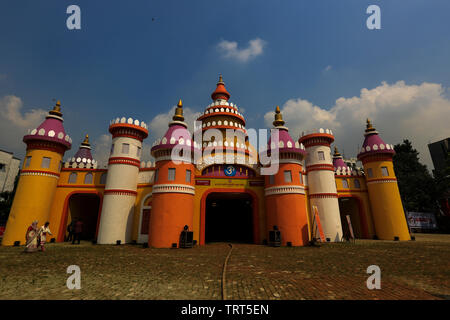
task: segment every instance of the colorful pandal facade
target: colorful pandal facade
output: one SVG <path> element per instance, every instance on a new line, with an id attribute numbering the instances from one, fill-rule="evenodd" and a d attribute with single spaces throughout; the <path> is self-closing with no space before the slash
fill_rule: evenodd
<path id="1" fill-rule="evenodd" d="M 278 153 L 278 171 L 269 175 L 261 175 L 262 170 L 271 165 L 261 161 L 262 157 L 249 142 L 244 118 L 236 104 L 229 102 L 230 96 L 221 77 L 211 97 L 212 102 L 198 119 L 202 123 L 190 133 L 184 119 L 181 99 L 165 135 L 154 143 L 151 152 L 155 162 L 142 162 L 142 142 L 149 135 L 146 123 L 130 118 L 117 118 L 110 122 L 109 131 L 113 138 L 107 169 L 100 169 L 92 156 L 87 134 L 74 156 L 63 163 L 63 156 L 71 148 L 72 140 L 65 132 L 59 100 L 40 126 L 23 137 L 27 148 L 14 201 L 1 245 L 8 246 L 19 240 L 23 245 L 25 230 L 33 220 L 39 220 L 39 225 L 48 221 L 58 243 L 67 237 L 67 226 L 74 219 L 81 218 L 84 224 L 83 239 L 96 240 L 98 244 L 135 243 L 148 243 L 151 247 L 164 248 L 179 246 L 180 233 L 187 224 L 199 245 L 216 241 L 235 241 L 259 244 L 267 243 L 270 232 L 276 225 L 281 232 L 282 246 L 306 246 L 316 233 L 312 207 L 317 207 L 324 234 L 328 241 L 341 241 L 349 231 L 348 215 L 356 238 L 392 240 L 411 240 L 403 210 L 392 162 L 393 146 L 385 143 L 368 119 L 362 148 L 358 156 L 363 165 L 363 170 L 348 167 L 336 147 L 332 155 L 333 132 L 327 128 L 305 133 L 296 141 L 291 137 L 278 107 L 276 108 L 273 132 L 278 132 L 278 140 L 271 137 L 264 152 L 269 156 Z"/>

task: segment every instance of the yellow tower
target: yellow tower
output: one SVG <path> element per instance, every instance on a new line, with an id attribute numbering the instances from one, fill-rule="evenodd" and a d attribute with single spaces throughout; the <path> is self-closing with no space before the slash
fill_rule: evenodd
<path id="1" fill-rule="evenodd" d="M 357 158 L 362 161 L 366 178 L 372 213 L 375 226 L 375 231 L 378 238 L 384 240 L 410 240 L 410 236 L 403 208 L 393 165 L 392 159 L 395 152 L 392 145 L 386 143 L 379 137 L 378 133 L 367 118 L 367 127 L 365 131 L 365 140 L 362 148 Z"/>
<path id="2" fill-rule="evenodd" d="M 52 111 L 50 111 L 45 120 L 41 125 L 24 136 L 23 140 L 27 145 L 26 156 L 23 163 L 19 181 L 14 199 L 7 223 L 2 244 L 4 246 L 12 245 L 16 241 L 25 242 L 24 236 L 27 228 L 34 220 L 38 220 L 39 225 L 44 224 L 49 218 L 49 214 L 57 184 L 60 174 L 62 161 L 65 151 L 71 148 L 71 139 L 65 132 L 63 125 L 63 121 L 60 102 L 58 101 Z"/>

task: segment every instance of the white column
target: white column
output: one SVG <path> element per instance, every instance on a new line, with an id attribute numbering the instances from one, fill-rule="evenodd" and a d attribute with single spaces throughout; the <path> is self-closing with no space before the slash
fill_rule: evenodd
<path id="1" fill-rule="evenodd" d="M 137 139 L 119 136 L 113 139 L 113 151 L 110 155 L 106 182 L 97 241 L 100 244 L 115 244 L 117 240 L 126 243 L 131 241 L 137 187 L 139 170 L 140 158 L 142 151 L 142 142 Z M 124 152 L 123 144 L 128 144 L 128 152 Z M 138 156 L 138 147 L 141 150 Z"/>
<path id="2" fill-rule="evenodd" d="M 306 148 L 308 154 L 306 158 L 306 165 L 308 172 L 308 182 L 309 194 L 314 196 L 309 198 L 311 206 L 315 206 L 318 208 L 319 216 L 325 237 L 330 239 L 330 241 L 340 241 L 342 237 L 342 230 L 339 207 L 338 200 L 336 196 L 337 192 L 334 171 L 323 169 L 316 167 L 317 170 L 312 170 L 308 169 L 309 166 L 322 165 L 332 165 L 331 148 L 323 145 L 317 145 Z M 324 160 L 319 160 L 319 154 L 320 150 L 324 155 Z M 323 194 L 319 197 L 317 197 L 318 194 Z M 313 212 L 311 207 L 311 212 Z"/>

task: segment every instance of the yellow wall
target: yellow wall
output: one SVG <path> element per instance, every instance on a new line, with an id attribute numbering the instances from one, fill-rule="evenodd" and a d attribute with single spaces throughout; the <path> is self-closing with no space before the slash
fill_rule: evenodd
<path id="1" fill-rule="evenodd" d="M 44 175 L 26 175 L 28 170 L 32 170 L 59 174 L 59 168 L 62 157 L 62 155 L 56 152 L 47 150 L 27 150 L 26 157 L 32 156 L 29 166 L 25 168 L 25 161 L 24 161 L 15 196 L 6 227 L 5 233 L 2 242 L 4 246 L 13 245 L 15 241 L 20 241 L 23 245 L 25 242 L 25 234 L 27 229 L 34 220 L 38 220 L 38 226 L 43 225 L 49 218 L 50 209 L 52 205 L 58 178 Z M 45 169 L 41 167 L 43 157 L 51 158 L 50 167 Z"/>
<path id="2" fill-rule="evenodd" d="M 398 187 L 393 167 L 392 161 L 374 161 L 363 164 L 366 175 L 368 191 L 376 233 L 379 239 L 388 240 L 394 240 L 395 235 L 401 240 L 410 240 L 410 237 Z M 382 167 L 387 167 L 389 176 L 382 176 Z M 372 169 L 373 176 L 369 178 L 369 168 Z"/>
<path id="3" fill-rule="evenodd" d="M 103 196 L 105 184 L 100 184 L 100 179 L 102 174 L 106 173 L 106 170 L 100 169 L 63 169 L 56 189 L 54 198 L 50 213 L 50 229 L 58 241 L 63 241 L 59 236 L 62 228 L 65 235 L 67 226 L 70 222 L 70 215 L 66 218 L 68 208 L 68 202 L 71 195 L 78 194 L 97 194 L 101 197 Z M 85 176 L 90 172 L 93 176 L 93 183 L 85 184 Z M 69 177 L 71 173 L 77 173 L 77 179 L 75 183 L 69 183 Z"/>
<path id="4" fill-rule="evenodd" d="M 338 195 L 339 198 L 343 198 L 347 197 L 354 198 L 361 202 L 362 209 L 364 216 L 365 223 L 367 230 L 367 238 L 372 239 L 375 234 L 375 230 L 370 204 L 369 196 L 365 178 L 362 176 L 335 176 Z M 344 188 L 343 183 L 344 178 L 348 183 L 349 188 Z M 359 180 L 360 188 L 357 188 L 355 184 L 355 180 Z"/>

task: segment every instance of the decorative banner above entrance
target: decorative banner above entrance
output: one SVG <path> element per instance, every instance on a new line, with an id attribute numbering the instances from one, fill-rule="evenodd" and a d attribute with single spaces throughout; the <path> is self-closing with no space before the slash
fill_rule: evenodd
<path id="1" fill-rule="evenodd" d="M 235 176 L 236 174 L 236 168 L 234 166 L 230 165 L 225 167 L 224 172 L 226 176 Z"/>

